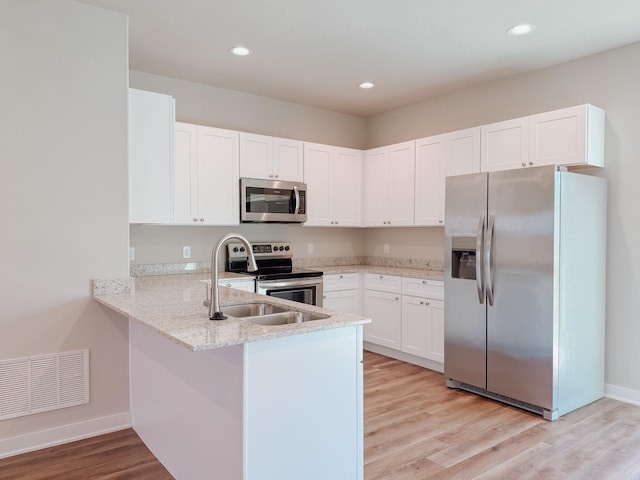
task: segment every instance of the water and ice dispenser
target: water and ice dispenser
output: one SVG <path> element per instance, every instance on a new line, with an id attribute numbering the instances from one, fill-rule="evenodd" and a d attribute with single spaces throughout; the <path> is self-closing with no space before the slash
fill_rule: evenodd
<path id="1" fill-rule="evenodd" d="M 453 278 L 476 280 L 476 247 L 477 237 L 473 237 L 452 237 L 452 249 L 451 247 L 452 263 L 451 274 Z"/>

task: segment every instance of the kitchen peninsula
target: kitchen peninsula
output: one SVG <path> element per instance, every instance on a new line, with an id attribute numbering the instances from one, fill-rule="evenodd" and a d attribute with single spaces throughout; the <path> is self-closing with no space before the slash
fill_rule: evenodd
<path id="1" fill-rule="evenodd" d="M 338 314 L 315 307 L 269 297 L 269 303 L 317 314 L 328 314 L 326 318 L 296 324 L 262 325 L 229 316 L 228 320 L 210 321 L 202 302 L 205 296 L 204 274 L 136 277 L 135 288 L 121 293 L 106 293 L 109 281 L 95 281 L 94 289 L 97 301 L 129 318 L 131 411 L 133 427 L 153 453 L 178 480 L 219 479 L 229 480 L 363 478 L 362 326 L 370 320 L 355 315 Z M 220 287 L 220 305 L 268 301 L 263 296 Z"/>

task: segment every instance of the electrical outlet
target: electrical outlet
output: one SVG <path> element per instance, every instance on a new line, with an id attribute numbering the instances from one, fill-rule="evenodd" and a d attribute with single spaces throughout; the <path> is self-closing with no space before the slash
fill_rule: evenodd
<path id="1" fill-rule="evenodd" d="M 312 243 L 308 243 L 310 244 L 307 244 L 307 253 L 309 254 L 313 254 L 314 250 L 314 247 Z"/>
<path id="2" fill-rule="evenodd" d="M 191 251 L 190 246 L 183 246 L 183 258 L 186 259 L 191 258 Z"/>
<path id="3" fill-rule="evenodd" d="M 134 247 L 130 247 L 129 250 L 129 260 L 131 261 L 135 259 L 135 249 Z"/>
<path id="4" fill-rule="evenodd" d="M 384 253 L 389 253 L 389 244 L 384 243 L 386 244 L 383 245 L 383 249 Z"/>

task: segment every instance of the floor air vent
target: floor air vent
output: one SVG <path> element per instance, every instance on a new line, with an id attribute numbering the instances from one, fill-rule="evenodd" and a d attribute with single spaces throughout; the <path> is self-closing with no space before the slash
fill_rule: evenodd
<path id="1" fill-rule="evenodd" d="M 88 374 L 89 368 L 89 358 L 88 349 L 53 354 L 4 360 L 0 360 L 0 420 L 58 409 L 88 403 L 89 399 Z"/>

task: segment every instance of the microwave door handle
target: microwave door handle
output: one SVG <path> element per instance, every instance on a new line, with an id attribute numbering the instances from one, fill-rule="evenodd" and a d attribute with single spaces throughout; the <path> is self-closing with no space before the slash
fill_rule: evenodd
<path id="1" fill-rule="evenodd" d="M 482 265 L 483 247 L 484 239 L 485 219 L 484 215 L 481 215 L 479 221 L 476 240 L 476 265 L 475 263 L 477 288 L 479 303 L 484 305 L 485 295 L 485 285 L 483 275 Z"/>
<path id="2" fill-rule="evenodd" d="M 295 199 L 294 215 L 298 215 L 300 204 L 300 195 L 297 186 L 293 186 L 293 191 Z"/>

